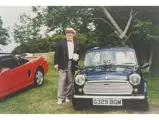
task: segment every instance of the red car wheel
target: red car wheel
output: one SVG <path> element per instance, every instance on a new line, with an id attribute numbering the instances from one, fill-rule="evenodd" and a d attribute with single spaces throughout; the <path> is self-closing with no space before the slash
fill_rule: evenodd
<path id="1" fill-rule="evenodd" d="M 38 69 L 36 72 L 35 77 L 35 85 L 37 86 L 41 86 L 43 84 L 44 80 L 44 74 L 42 69 Z"/>

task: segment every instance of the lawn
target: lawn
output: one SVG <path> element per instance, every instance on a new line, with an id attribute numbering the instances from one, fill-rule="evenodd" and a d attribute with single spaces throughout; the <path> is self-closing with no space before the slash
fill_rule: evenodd
<path id="1" fill-rule="evenodd" d="M 155 78 L 147 78 L 148 86 L 148 96 L 149 104 L 155 106 L 159 106 L 159 77 Z"/>

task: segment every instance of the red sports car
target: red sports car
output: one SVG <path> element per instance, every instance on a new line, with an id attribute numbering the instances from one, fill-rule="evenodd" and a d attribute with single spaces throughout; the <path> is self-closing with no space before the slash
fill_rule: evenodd
<path id="1" fill-rule="evenodd" d="M 25 57 L 27 58 L 17 57 L 15 56 L 10 54 L 0 53 L 0 98 L 1 98 L 9 94 L 26 87 L 33 84 L 37 86 L 39 86 L 43 84 L 44 80 L 44 75 L 48 70 L 48 65 L 46 60 L 42 57 Z"/>

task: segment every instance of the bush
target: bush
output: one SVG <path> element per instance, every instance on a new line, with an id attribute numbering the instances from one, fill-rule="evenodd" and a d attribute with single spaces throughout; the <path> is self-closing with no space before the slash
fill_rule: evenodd
<path id="1" fill-rule="evenodd" d="M 64 35 L 59 35 L 55 34 L 55 35 L 37 40 L 33 39 L 35 40 L 29 40 L 29 41 L 22 44 L 21 44 L 15 48 L 12 52 L 14 54 L 29 53 L 40 53 L 51 52 L 55 50 L 57 40 L 61 40 L 66 38 L 65 37 Z M 79 34 L 79 33 L 75 35 L 75 39 L 77 39 L 79 44 L 80 44 L 81 49 L 80 47 L 80 49 L 84 51 L 81 52 L 84 53 L 86 48 L 84 43 L 88 40 L 87 36 L 84 34 Z"/>

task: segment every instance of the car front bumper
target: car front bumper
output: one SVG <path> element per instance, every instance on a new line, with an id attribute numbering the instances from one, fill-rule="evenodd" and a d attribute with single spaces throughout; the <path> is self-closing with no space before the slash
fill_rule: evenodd
<path id="1" fill-rule="evenodd" d="M 134 100 L 141 100 L 145 99 L 145 96 L 139 95 L 141 96 L 97 96 L 83 95 L 73 95 L 73 98 L 82 99 L 91 99 L 98 98 L 111 99 L 121 99 Z"/>

